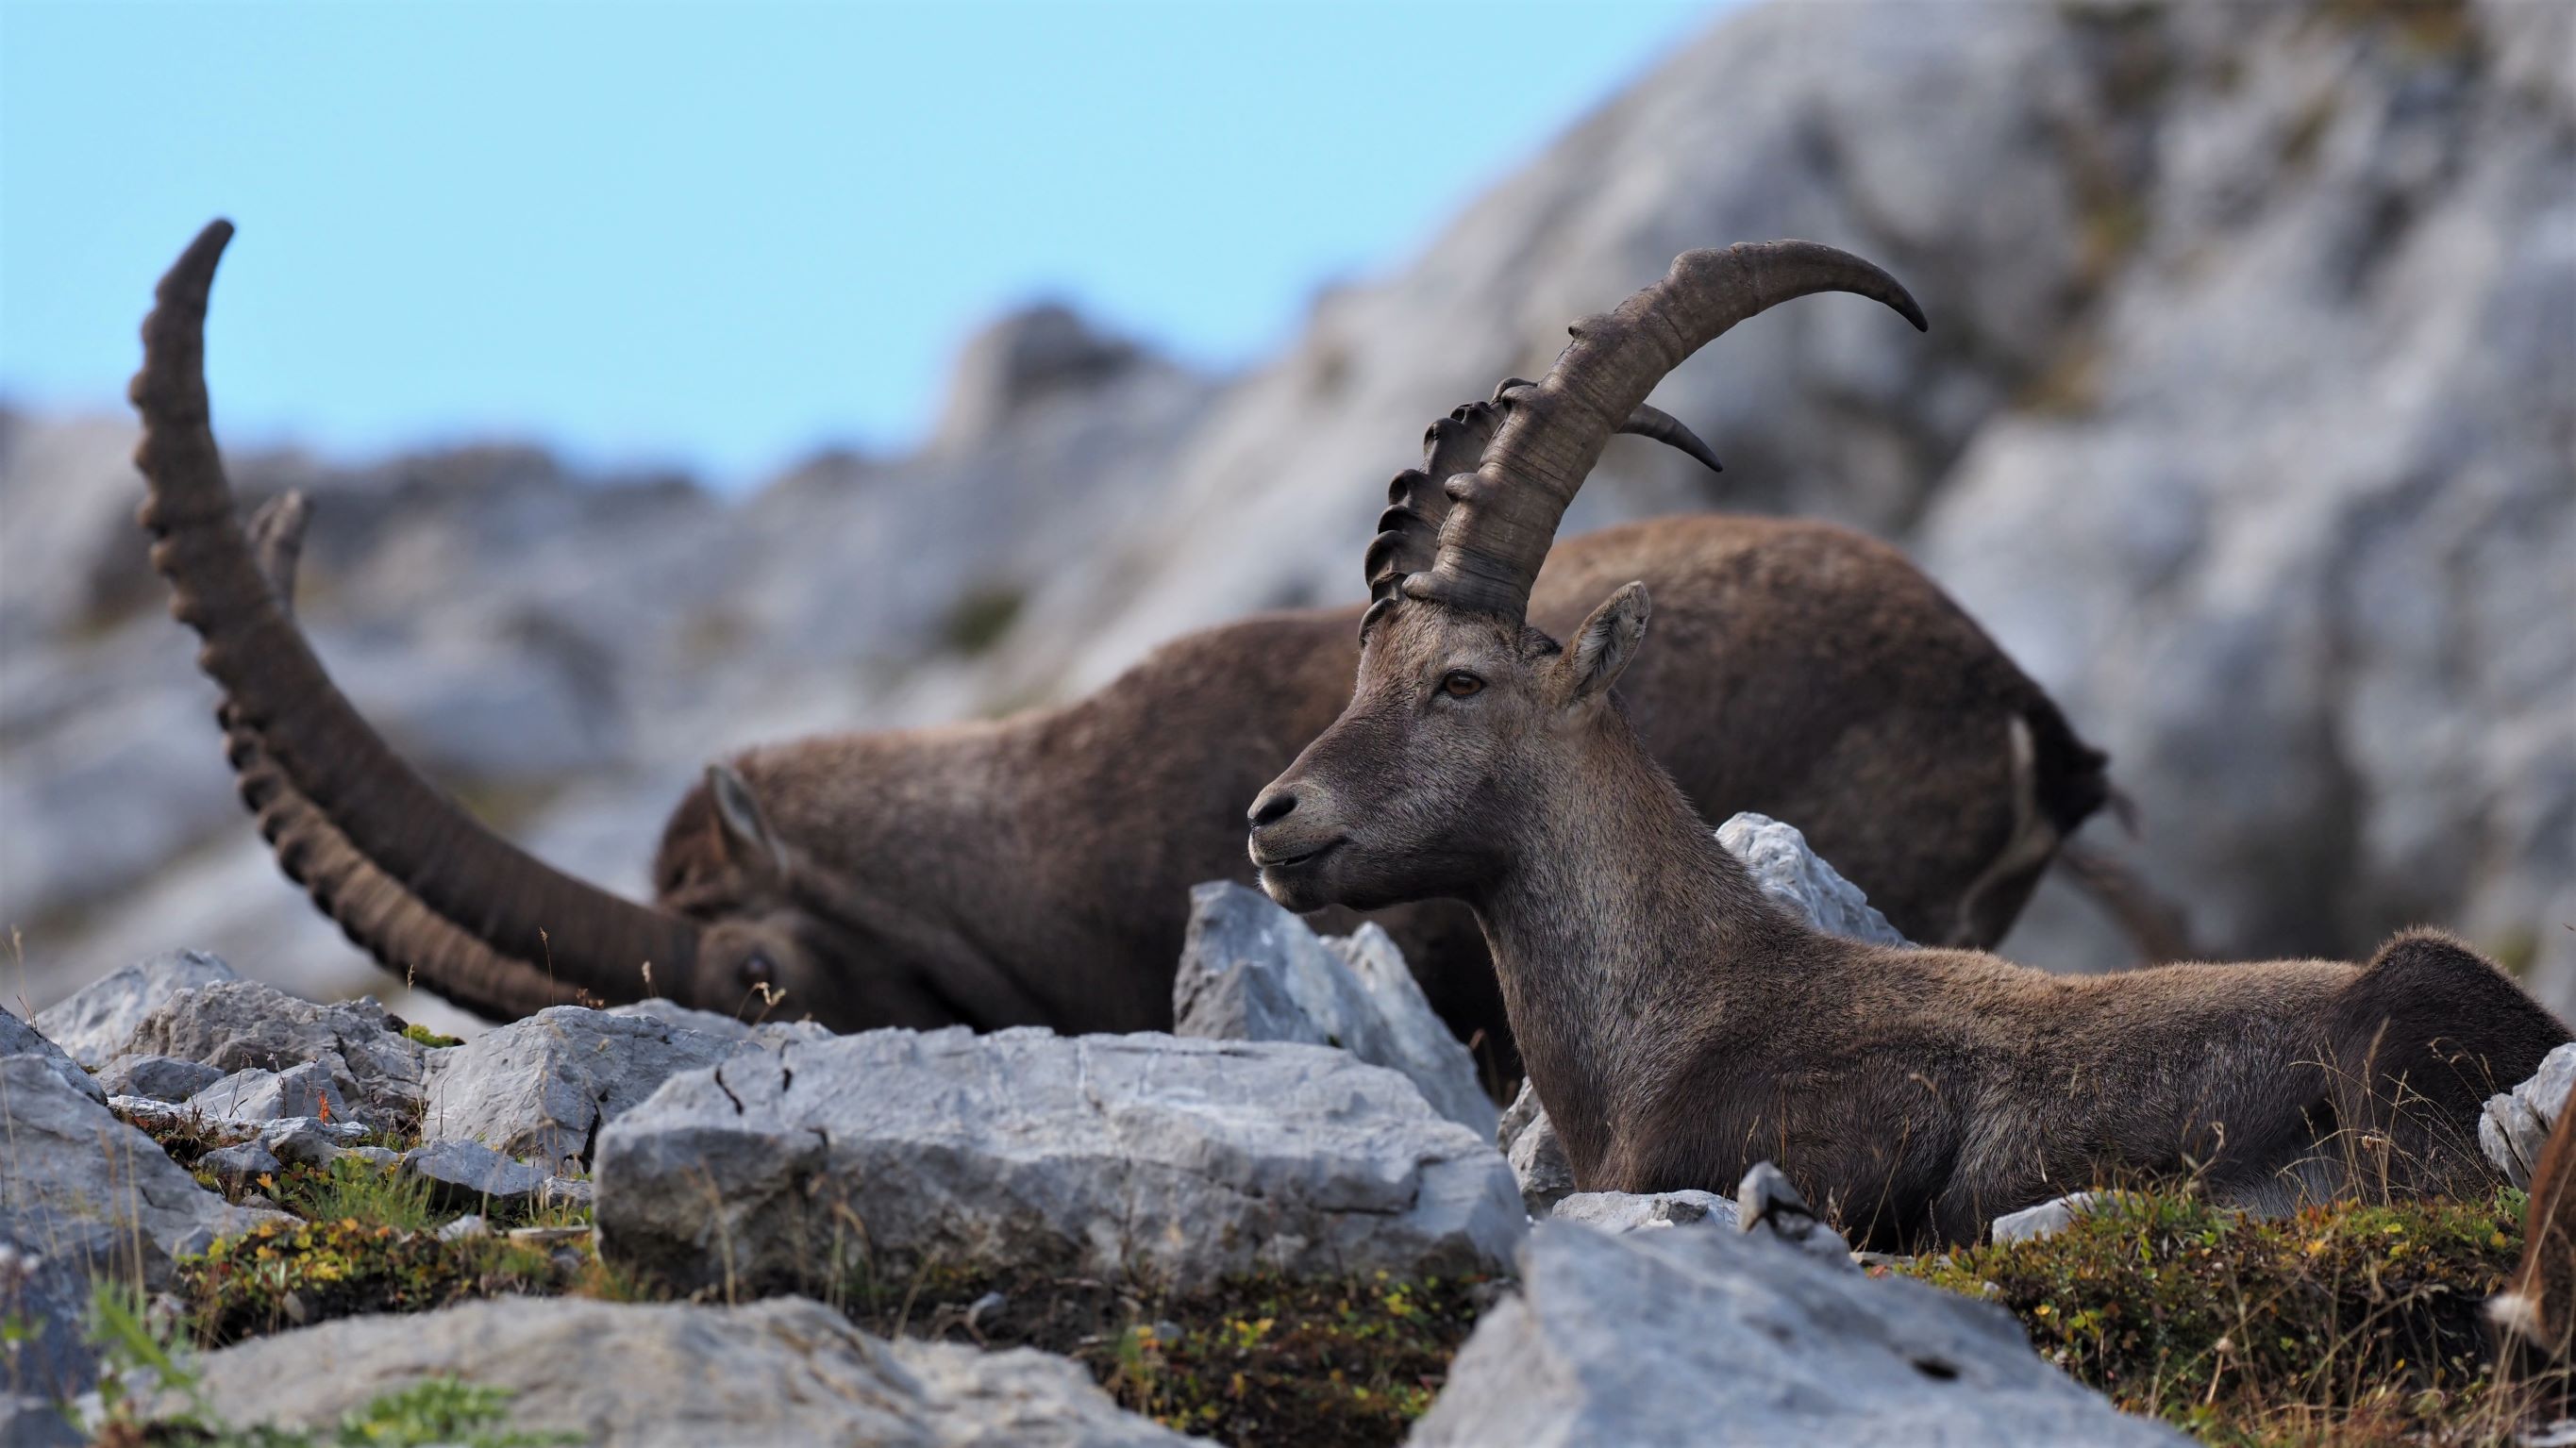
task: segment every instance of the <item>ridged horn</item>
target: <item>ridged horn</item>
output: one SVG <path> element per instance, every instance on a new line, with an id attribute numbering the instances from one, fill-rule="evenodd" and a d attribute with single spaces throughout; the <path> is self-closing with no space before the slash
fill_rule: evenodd
<path id="1" fill-rule="evenodd" d="M 638 998 L 648 961 L 666 991 L 685 979 L 697 956 L 698 928 L 683 918 L 630 902 L 553 870 L 488 830 L 404 762 L 341 695 L 278 597 L 238 516 L 213 435 L 203 372 L 203 324 L 215 268 L 233 228 L 219 219 L 201 233 L 162 279 L 143 329 L 144 362 L 129 391 L 144 424 L 135 459 L 150 488 L 139 519 L 155 536 L 152 563 L 173 587 L 172 613 L 202 635 L 200 665 L 223 691 L 226 728 L 265 781 L 270 772 L 292 795 L 268 794 L 260 809 L 290 799 L 273 834 L 282 867 L 382 963 L 443 994 L 500 1005 L 540 996 L 511 967 L 606 1001 Z"/>
<path id="2" fill-rule="evenodd" d="M 551 1005 L 575 1003 L 583 997 L 578 988 L 547 977 L 537 966 L 503 957 L 433 912 L 373 864 L 299 791 L 226 699 L 216 709 L 239 792 L 288 877 L 306 887 L 325 914 L 337 922 L 351 941 L 388 965 L 395 962 L 460 1006 L 497 1019 L 516 1019 Z M 309 508 L 302 494 L 291 491 L 273 497 L 252 514 L 247 530 L 254 556 L 282 615 L 292 619 L 296 570 Z"/>
<path id="3" fill-rule="evenodd" d="M 1431 567 L 1404 582 L 1405 595 L 1519 620 L 1560 519 L 1611 437 L 1669 371 L 1730 327 L 1783 301 L 1822 291 L 1846 291 L 1876 299 L 1927 331 L 1922 311 L 1902 286 L 1877 266 L 1833 247 L 1791 240 L 1688 252 L 1677 258 L 1664 278 L 1631 296 L 1613 312 L 1585 319 L 1571 328 L 1572 339 L 1541 383 L 1509 391 L 1509 411 L 1475 473 L 1447 479 L 1448 508 Z"/>
<path id="4" fill-rule="evenodd" d="M 1441 526 L 1450 506 L 1444 484 L 1453 475 L 1474 470 L 1518 391 L 1536 385 L 1511 377 L 1498 386 L 1491 400 L 1463 405 L 1425 430 L 1423 466 L 1398 473 L 1388 485 L 1388 503 L 1363 561 L 1372 600 L 1371 621 L 1383 611 L 1373 607 L 1392 597 L 1408 575 L 1433 566 Z M 1617 429 L 1678 449 L 1713 471 L 1723 471 L 1712 451 L 1682 422 L 1658 409 L 1641 403 Z"/>

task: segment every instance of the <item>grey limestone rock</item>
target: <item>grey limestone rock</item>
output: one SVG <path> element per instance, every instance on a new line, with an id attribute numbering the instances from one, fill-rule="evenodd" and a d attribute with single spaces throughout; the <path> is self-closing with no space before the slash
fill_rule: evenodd
<path id="1" fill-rule="evenodd" d="M 471 1140 L 552 1171 L 588 1167 L 601 1126 L 646 1100 L 669 1077 L 764 1047 L 746 1038 L 712 1034 L 664 1018 L 664 1011 L 617 1013 L 559 1005 L 487 1032 L 465 1045 L 438 1053 L 421 1127 L 425 1140 Z"/>
<path id="2" fill-rule="evenodd" d="M 946 1263 L 1142 1274 L 1184 1285 L 1263 1266 L 1295 1271 L 1485 1272 L 1501 1267 L 1526 1224 L 1504 1161 L 1469 1131 L 1435 1114 L 1406 1079 L 1328 1048 L 1139 1035 L 1065 1038 L 1028 1028 L 982 1036 L 957 1028 L 934 1032 L 880 1031 L 749 1055 L 678 1077 L 603 1131 L 595 1177 L 602 1253 L 688 1286 L 735 1283 L 794 1288 L 866 1251 L 883 1265 L 939 1253 Z"/>
<path id="3" fill-rule="evenodd" d="M 84 1066 L 101 1067 L 130 1049 L 135 1035 L 152 1012 L 177 991 L 239 978 L 222 957 L 183 949 L 156 956 L 118 970 L 84 986 L 69 997 L 37 1014 L 34 1025 Z"/>
<path id="4" fill-rule="evenodd" d="M 1909 944 L 1867 900 L 1865 894 L 1810 848 L 1801 832 L 1793 826 L 1757 813 L 1741 812 L 1729 818 L 1716 832 L 1719 842 L 1742 860 L 1760 891 L 1819 930 L 1865 942 L 1900 946 Z"/>
<path id="5" fill-rule="evenodd" d="M 1320 939 L 1303 921 L 1248 886 L 1223 881 L 1203 883 L 1191 891 L 1191 918 L 1174 986 L 1176 1034 L 1210 1039 L 1297 1042 L 1338 1047 L 1367 1062 L 1397 1070 L 1415 1083 L 1435 1109 L 1483 1137 L 1493 1134 L 1496 1112 L 1477 1079 L 1472 1058 L 1431 1009 L 1390 937 L 1373 924 L 1338 944 Z"/>
<path id="6" fill-rule="evenodd" d="M 1704 1191 L 1684 1190 L 1664 1193 L 1636 1194 L 1610 1192 L 1571 1194 L 1558 1201 L 1548 1215 L 1551 1220 L 1572 1222 L 1613 1233 L 1702 1225 L 1731 1229 L 1737 1225 L 1737 1207 L 1733 1201 Z"/>
<path id="7" fill-rule="evenodd" d="M 171 1103 L 182 1102 L 226 1077 L 221 1068 L 165 1055 L 129 1053 L 117 1056 L 99 1071 L 98 1082 L 112 1096 L 133 1096 Z"/>
<path id="8" fill-rule="evenodd" d="M 0 1056 L 0 1117 L 5 1117 L 8 1150 L 0 1153 L 0 1212 L 9 1213 L 41 1245 L 55 1224 L 102 1224 L 148 1248 L 139 1264 L 145 1282 L 157 1286 L 166 1275 L 168 1259 L 202 1249 L 215 1235 L 236 1232 L 277 1214 L 233 1206 L 203 1188 L 152 1139 L 113 1116 L 107 1107 L 67 1085 L 40 1057 Z"/>
<path id="9" fill-rule="evenodd" d="M 448 1139 L 429 1143 L 404 1154 L 401 1165 L 406 1174 L 432 1183 L 434 1198 L 450 1208 L 484 1210 L 494 1207 L 516 1207 L 532 1202 L 550 1179 L 544 1170 L 512 1159 L 472 1140 Z"/>
<path id="10" fill-rule="evenodd" d="M 26 1055 L 40 1060 L 68 1087 L 102 1104 L 107 1100 L 108 1091 L 72 1058 L 28 1023 L 5 1009 L 0 1009 L 0 1056 Z"/>
<path id="11" fill-rule="evenodd" d="M 2079 1217 L 2089 1212 L 2109 1194 L 2086 1191 L 2069 1194 L 1995 1218 L 1989 1225 L 1989 1239 L 1995 1243 L 2042 1239 L 2063 1231 Z"/>
<path id="12" fill-rule="evenodd" d="M 2572 1085 L 2576 1085 L 2576 1042 L 2553 1048 L 2531 1078 L 2489 1098 L 2483 1107 L 2478 1129 L 2481 1148 L 2488 1160 L 2516 1186 L 2527 1186 L 2549 1134 L 2566 1105 Z"/>
<path id="13" fill-rule="evenodd" d="M 321 1061 L 308 1061 L 279 1070 L 250 1067 L 234 1071 L 188 1097 L 186 1105 L 208 1116 L 236 1122 L 255 1122 L 328 1116 L 345 1122 L 353 1117 L 352 1103 L 335 1082 L 330 1068 Z"/>
<path id="14" fill-rule="evenodd" d="M 2187 1440 L 2159 1423 L 2128 1417 L 2039 1358 L 2002 1308 L 1915 1282 L 1840 1269 L 1758 1234 L 1672 1230 L 1608 1234 L 1570 1223 L 1538 1224 L 1522 1253 L 1520 1291 L 1485 1314 L 1451 1368 L 1446 1387 L 1407 1441 L 1428 1448 L 1697 1445 L 1924 1445 L 1929 1448 L 2179 1445 Z"/>
<path id="15" fill-rule="evenodd" d="M 338 1095 L 334 1115 L 355 1114 L 381 1126 L 406 1125 L 421 1109 L 424 1048 L 395 1029 L 380 1005 L 368 998 L 323 1005 L 295 998 L 261 982 L 234 980 L 177 989 L 160 1002 L 137 1029 L 127 1049 L 199 1062 L 233 1074 L 256 1069 L 279 1074 L 278 1104 L 271 1109 L 265 1083 L 249 1077 L 238 1095 L 275 1115 L 317 1115 L 304 1083 L 325 1080 Z M 320 1072 L 294 1076 L 294 1067 L 319 1066 Z"/>
<path id="16" fill-rule="evenodd" d="M 783 1298 L 739 1307 L 514 1298 L 468 1303 L 421 1315 L 354 1317 L 258 1339 L 204 1355 L 205 1388 L 214 1412 L 234 1423 L 326 1428 L 379 1395 L 437 1375 L 507 1391 L 507 1428 L 524 1434 L 567 1433 L 597 1448 L 745 1448 L 781 1444 L 863 1444 L 899 1448 L 1171 1448 L 1190 1441 L 1120 1409 L 1073 1364 L 1026 1350 L 992 1355 L 951 1344 L 908 1343 L 892 1349 L 816 1302 Z"/>
<path id="17" fill-rule="evenodd" d="M 1815 1214 L 1795 1187 L 1772 1162 L 1756 1162 L 1740 1180 L 1735 1197 L 1735 1224 L 1742 1233 L 1768 1235 L 1816 1258 L 1850 1270 L 1854 1266 L 1848 1241 Z"/>

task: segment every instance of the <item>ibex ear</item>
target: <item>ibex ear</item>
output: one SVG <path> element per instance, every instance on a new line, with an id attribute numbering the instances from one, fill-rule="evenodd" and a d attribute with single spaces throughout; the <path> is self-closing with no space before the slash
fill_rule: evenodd
<path id="1" fill-rule="evenodd" d="M 1579 627 L 1570 646 L 1557 662 L 1555 694 L 1560 705 L 1571 706 L 1604 698 L 1636 654 L 1649 622 L 1650 602 L 1643 582 L 1632 582 L 1619 589 Z"/>
<path id="2" fill-rule="evenodd" d="M 747 782 L 736 769 L 719 762 L 708 767 L 705 778 L 715 807 L 725 853 L 737 866 L 783 879 L 787 872 L 787 859 Z"/>

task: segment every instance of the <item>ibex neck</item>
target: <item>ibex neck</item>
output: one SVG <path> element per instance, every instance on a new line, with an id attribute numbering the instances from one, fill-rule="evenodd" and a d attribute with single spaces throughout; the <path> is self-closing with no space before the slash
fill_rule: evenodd
<path id="1" fill-rule="evenodd" d="M 1731 985 L 1799 933 L 1799 926 L 1771 905 L 1619 718 L 1608 718 L 1576 771 L 1524 821 L 1510 866 L 1473 903 L 1487 936 L 1525 1066 L 1582 1180 L 1588 1182 L 1610 1145 L 1614 1118 L 1639 1108 L 1677 1071 L 1709 1011 L 1722 1010 Z"/>

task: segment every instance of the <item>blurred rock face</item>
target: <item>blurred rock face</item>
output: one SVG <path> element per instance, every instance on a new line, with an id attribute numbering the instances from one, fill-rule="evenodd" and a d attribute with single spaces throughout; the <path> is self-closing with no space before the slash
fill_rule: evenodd
<path id="1" fill-rule="evenodd" d="M 2205 951 L 2356 953 L 2411 919 L 2453 924 L 2576 1005 L 2576 606 L 2576 17 L 2564 7 L 1923 7 L 1760 8 L 1720 25 L 1482 197 L 1416 261 L 1381 282 L 1330 294 L 1282 358 L 1231 383 L 1195 378 L 1057 308 L 1006 317 L 966 346 L 933 443 L 910 459 L 825 455 L 735 502 L 668 480 L 576 478 L 527 449 L 472 448 L 348 471 L 291 456 L 234 456 L 247 498 L 295 485 L 317 497 L 302 606 L 321 652 L 370 718 L 424 767 L 555 862 L 637 894 L 661 815 L 703 760 L 755 740 L 982 713 L 1091 688 L 1167 636 L 1268 605 L 1352 602 L 1380 488 L 1438 411 L 1549 364 L 1572 317 L 1610 305 L 1692 245 L 1799 235 L 1854 248 L 1903 277 L 1935 321 L 1929 339 L 1892 332 L 1865 302 L 1823 299 L 1753 320 L 1675 374 L 1655 399 L 1711 438 L 1729 471 L 1711 480 L 1634 442 L 1616 443 L 1569 525 L 1714 506 L 1837 517 L 1909 545 L 2113 756 L 2144 830 L 2094 840 L 2188 903 Z M 23 929 L 31 998 L 173 946 L 205 947 L 308 994 L 387 985 L 275 873 L 228 790 L 204 685 L 144 563 L 123 423 L 0 417 L 0 918 Z M 2086 905 L 2046 889 L 2010 952 L 2054 967 L 2105 968 L 2126 954 Z"/>

